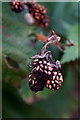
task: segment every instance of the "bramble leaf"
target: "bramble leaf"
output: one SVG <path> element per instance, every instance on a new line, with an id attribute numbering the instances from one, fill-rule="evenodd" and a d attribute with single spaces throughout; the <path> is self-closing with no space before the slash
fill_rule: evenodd
<path id="1" fill-rule="evenodd" d="M 78 26 L 77 25 L 72 27 L 71 28 L 68 32 L 69 36 L 68 34 L 68 39 L 73 41 L 75 45 L 76 46 L 67 47 L 65 48 L 64 53 L 62 57 L 61 62 L 62 64 L 68 62 L 73 61 L 78 58 Z"/>

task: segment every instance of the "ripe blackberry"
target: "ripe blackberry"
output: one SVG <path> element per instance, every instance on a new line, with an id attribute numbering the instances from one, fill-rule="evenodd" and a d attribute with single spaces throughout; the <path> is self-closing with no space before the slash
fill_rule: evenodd
<path id="1" fill-rule="evenodd" d="M 60 87 L 62 82 L 63 82 L 63 78 L 61 73 L 62 71 L 60 64 L 60 62 L 58 61 L 54 62 L 52 59 L 52 56 L 49 51 L 45 51 L 45 52 L 43 55 L 41 50 L 36 56 L 34 56 L 35 59 L 31 62 L 30 66 L 31 68 L 31 72 L 29 76 L 29 86 L 31 89 L 31 90 L 35 92 L 40 91 L 44 89 L 44 87 L 46 87 L 52 90 L 56 90 L 60 88 L 58 87 Z"/>
<path id="2" fill-rule="evenodd" d="M 27 2 L 26 5 L 28 6 L 29 12 L 29 14 L 30 12 L 35 20 L 35 23 L 41 27 L 48 27 L 48 16 L 46 14 L 46 8 L 44 6 L 37 3 L 33 3 Z"/>
<path id="3" fill-rule="evenodd" d="M 23 11 L 24 9 L 24 2 L 20 2 L 17 0 L 12 1 L 14 2 L 10 2 L 11 8 L 14 12 L 18 13 Z"/>

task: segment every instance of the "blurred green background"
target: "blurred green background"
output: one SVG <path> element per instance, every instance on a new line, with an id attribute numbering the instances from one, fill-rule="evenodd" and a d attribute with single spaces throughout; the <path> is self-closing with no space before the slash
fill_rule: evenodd
<path id="1" fill-rule="evenodd" d="M 2 3 L 2 16 L 3 34 L 3 39 L 2 37 L 3 42 L 2 45 L 3 49 L 3 53 L 2 57 L 3 61 L 2 67 L 3 67 L 2 71 L 3 71 L 2 75 L 3 79 L 2 92 L 3 107 L 2 114 L 3 118 L 74 118 L 78 117 L 78 73 L 80 73 L 80 69 L 78 69 L 78 63 L 79 59 L 78 50 L 78 36 L 79 20 L 80 16 L 78 14 L 78 10 L 79 4 L 76 2 L 45 2 L 39 3 L 44 5 L 47 9 L 47 14 L 49 17 L 49 26 L 47 29 L 41 28 L 35 25 L 27 25 L 24 20 L 24 15 L 26 11 L 23 12 L 18 14 L 11 11 L 9 4 L 10 3 L 4 2 L 6 3 Z M 55 91 L 52 91 L 46 88 L 42 91 L 39 92 L 35 94 L 31 92 L 28 85 L 29 65 L 31 61 L 30 57 L 34 55 L 41 49 L 43 45 L 40 41 L 35 42 L 34 43 L 32 39 L 34 38 L 34 33 L 41 33 L 47 35 L 52 30 L 53 30 L 60 36 L 62 37 L 61 42 L 66 43 L 68 39 L 72 40 L 75 44 L 75 46 L 69 47 L 71 48 L 67 47 L 64 49 L 64 53 L 60 51 L 55 47 L 50 45 L 47 50 L 51 50 L 53 57 L 54 60 L 60 60 L 64 71 L 63 73 L 64 81 L 62 85 L 59 90 Z"/>

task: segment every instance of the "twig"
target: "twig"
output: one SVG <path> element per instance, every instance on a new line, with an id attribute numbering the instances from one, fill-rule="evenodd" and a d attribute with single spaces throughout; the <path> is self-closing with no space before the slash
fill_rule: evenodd
<path id="1" fill-rule="evenodd" d="M 49 44 L 56 46 L 59 50 L 63 52 L 65 50 L 62 48 L 66 47 L 70 47 L 75 45 L 73 41 L 69 40 L 68 39 L 69 44 L 65 43 L 61 43 L 61 41 L 60 43 L 61 37 L 57 35 L 53 30 L 52 32 L 52 36 L 50 31 L 49 35 L 47 37 L 43 35 L 40 36 L 38 33 L 36 36 L 36 40 L 38 40 L 38 37 L 40 39 L 45 43 L 46 43 L 43 48 L 44 49 L 46 49 Z"/>

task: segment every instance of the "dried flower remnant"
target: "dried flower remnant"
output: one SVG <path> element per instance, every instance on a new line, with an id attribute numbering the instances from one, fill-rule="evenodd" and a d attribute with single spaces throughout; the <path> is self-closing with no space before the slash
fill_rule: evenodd
<path id="1" fill-rule="evenodd" d="M 39 41 L 43 42 L 41 43 L 46 43 L 50 41 L 50 44 L 57 47 L 60 51 L 64 51 L 63 48 L 66 47 L 70 47 L 75 45 L 73 41 L 72 40 L 68 40 L 69 43 L 61 43 L 61 37 L 59 36 L 53 31 L 53 35 L 50 37 L 51 36 L 46 36 L 42 34 L 36 33 L 35 38 L 34 40 Z"/>

